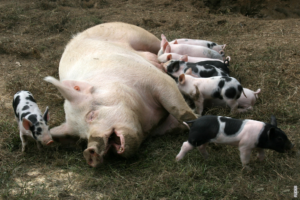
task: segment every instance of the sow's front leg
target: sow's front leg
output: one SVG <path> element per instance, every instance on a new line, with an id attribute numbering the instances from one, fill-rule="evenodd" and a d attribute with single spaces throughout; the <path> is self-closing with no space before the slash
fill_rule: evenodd
<path id="1" fill-rule="evenodd" d="M 65 145 L 73 145 L 77 143 L 79 141 L 80 137 L 79 135 L 73 134 L 72 135 L 72 131 L 70 128 L 67 123 L 63 123 L 62 125 L 55 127 L 51 129 L 50 128 L 50 133 L 54 141 L 61 143 Z M 81 139 L 85 139 L 87 138 L 83 138 Z"/>

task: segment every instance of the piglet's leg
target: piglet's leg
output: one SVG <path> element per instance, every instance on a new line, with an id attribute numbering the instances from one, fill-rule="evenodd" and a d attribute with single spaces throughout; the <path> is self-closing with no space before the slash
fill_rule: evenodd
<path id="1" fill-rule="evenodd" d="M 185 155 L 186 153 L 194 148 L 187 140 L 186 142 L 184 142 L 179 153 L 176 157 L 176 161 L 180 161 Z"/>
<path id="2" fill-rule="evenodd" d="M 252 169 L 248 166 L 246 165 L 249 163 L 251 155 L 251 149 L 242 146 L 242 147 L 239 148 L 240 152 L 240 157 L 242 164 L 242 166 L 248 170 L 250 170 Z"/>
<path id="3" fill-rule="evenodd" d="M 26 151 L 27 141 L 26 137 L 23 135 L 21 131 L 20 132 L 20 137 L 22 144 L 22 152 L 25 152 Z"/>
<path id="4" fill-rule="evenodd" d="M 42 146 L 39 141 L 36 141 L 37 146 L 38 150 L 41 150 Z"/>
<path id="5" fill-rule="evenodd" d="M 257 156 L 260 161 L 263 161 L 265 157 L 265 154 L 264 149 L 258 148 L 258 152 Z"/>
<path id="6" fill-rule="evenodd" d="M 233 113 L 237 112 L 238 104 L 237 100 L 233 99 L 224 99 L 229 107 L 231 108 L 231 113 Z"/>
<path id="7" fill-rule="evenodd" d="M 206 143 L 202 145 L 196 148 L 198 148 L 198 149 L 205 159 L 207 159 L 209 154 L 208 153 L 206 149 L 206 147 L 208 143 Z"/>
<path id="8" fill-rule="evenodd" d="M 254 107 L 250 106 L 247 108 L 239 108 L 236 110 L 240 113 L 246 112 L 253 109 L 253 108 Z"/>

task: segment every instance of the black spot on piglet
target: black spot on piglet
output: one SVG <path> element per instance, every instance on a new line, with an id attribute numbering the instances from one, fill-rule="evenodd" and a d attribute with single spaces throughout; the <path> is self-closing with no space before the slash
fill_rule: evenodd
<path id="1" fill-rule="evenodd" d="M 25 112 L 27 113 L 22 113 L 19 119 L 20 121 L 26 116 L 31 113 L 29 112 Z"/>
<path id="2" fill-rule="evenodd" d="M 214 92 L 212 96 L 214 97 L 212 98 L 216 98 L 223 99 L 223 97 L 222 97 L 219 90 L 218 90 Z"/>
<path id="3" fill-rule="evenodd" d="M 225 96 L 230 99 L 234 99 L 237 93 L 235 88 L 233 87 L 228 88 L 225 92 Z"/>
<path id="4" fill-rule="evenodd" d="M 223 80 L 221 80 L 218 85 L 220 89 L 222 89 L 225 83 L 225 81 Z"/>
<path id="5" fill-rule="evenodd" d="M 40 127 L 38 127 L 36 133 L 38 135 L 40 135 L 42 132 L 42 128 Z"/>
<path id="6" fill-rule="evenodd" d="M 220 121 L 225 122 L 225 126 L 224 131 L 226 135 L 233 135 L 235 134 L 240 130 L 243 123 L 243 120 L 236 119 L 223 117 L 220 117 Z"/>
<path id="7" fill-rule="evenodd" d="M 202 77 L 206 78 L 216 76 L 218 74 L 215 68 L 210 69 L 212 70 L 208 70 L 200 71 L 200 77 Z"/>
<path id="8" fill-rule="evenodd" d="M 29 97 L 24 98 L 28 100 L 36 103 L 35 99 L 31 96 L 27 96 Z"/>
<path id="9" fill-rule="evenodd" d="M 231 82 L 229 81 L 233 80 L 229 77 L 223 77 L 221 78 L 227 82 Z"/>
<path id="10" fill-rule="evenodd" d="M 167 72 L 170 73 L 177 72 L 179 70 L 180 66 L 179 62 L 181 61 L 173 61 L 175 62 L 171 62 L 167 67 Z"/>
<path id="11" fill-rule="evenodd" d="M 242 92 L 243 88 L 241 85 L 238 85 L 238 88 L 239 92 Z"/>
<path id="12" fill-rule="evenodd" d="M 17 106 L 19 105 L 20 101 L 20 96 L 17 96 L 13 101 L 13 107 L 15 115 L 19 120 L 19 114 L 16 113 Z"/>
<path id="13" fill-rule="evenodd" d="M 37 115 L 35 114 L 31 114 L 28 118 L 28 120 L 34 124 L 37 122 Z"/>
<path id="14" fill-rule="evenodd" d="M 26 110 L 30 108 L 28 105 L 25 105 L 22 109 L 22 110 Z"/>
<path id="15" fill-rule="evenodd" d="M 195 63 L 191 63 L 187 62 L 186 64 L 187 68 L 183 71 L 185 72 L 190 68 L 191 68 L 193 72 L 197 74 L 198 72 L 198 68 L 196 66 L 198 65 Z"/>

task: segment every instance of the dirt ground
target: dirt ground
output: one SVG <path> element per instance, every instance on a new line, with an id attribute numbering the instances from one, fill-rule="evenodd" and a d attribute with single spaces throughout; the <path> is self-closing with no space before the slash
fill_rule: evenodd
<path id="1" fill-rule="evenodd" d="M 159 0 L 20 0 L 1 0 L 0 5 L 0 160 L 0 199 L 221 199 L 291 199 L 294 195 L 294 186 L 300 186 L 300 140 L 299 131 L 300 125 L 299 98 L 298 87 L 300 83 L 300 5 L 298 0 Z M 231 75 L 239 80 L 244 87 L 255 90 L 261 87 L 262 91 L 253 111 L 241 114 L 230 114 L 228 109 L 214 108 L 205 110 L 205 114 L 224 115 L 244 119 L 252 119 L 268 122 L 272 113 L 277 117 L 279 126 L 296 146 L 290 153 L 282 154 L 267 150 L 265 162 L 257 162 L 254 152 L 249 165 L 255 170 L 248 172 L 242 170 L 238 150 L 232 147 L 216 145 L 209 145 L 210 160 L 204 160 L 197 151 L 190 152 L 182 162 L 175 164 L 174 159 L 187 135 L 168 135 L 150 138 L 144 142 L 139 152 L 133 158 L 125 159 L 112 156 L 103 166 L 97 169 L 92 169 L 85 163 L 80 146 L 69 148 L 56 144 L 39 152 L 33 142 L 27 153 L 21 154 L 21 144 L 12 108 L 13 95 L 20 90 L 28 90 L 32 92 L 42 111 L 49 105 L 51 117 L 50 126 L 54 127 L 64 122 L 63 99 L 57 89 L 44 81 L 43 77 L 50 76 L 58 77 L 58 64 L 65 46 L 73 35 L 94 25 L 114 21 L 121 21 L 139 26 L 151 32 L 159 38 L 162 33 L 170 40 L 177 38 L 203 39 L 226 45 L 225 53 L 233 59 L 230 66 Z"/>

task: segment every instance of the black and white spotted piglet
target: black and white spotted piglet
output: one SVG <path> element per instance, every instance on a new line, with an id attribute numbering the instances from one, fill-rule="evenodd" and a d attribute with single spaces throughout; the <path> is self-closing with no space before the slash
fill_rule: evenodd
<path id="1" fill-rule="evenodd" d="M 18 91 L 14 96 L 13 103 L 13 107 L 15 115 L 17 119 L 20 132 L 20 136 L 22 143 L 22 152 L 26 151 L 27 139 L 29 137 L 35 139 L 37 143 L 39 150 L 40 148 L 40 142 L 44 145 L 48 145 L 54 142 L 53 141 L 47 123 L 49 120 L 48 106 L 43 116 L 37 105 L 35 100 L 32 95 L 29 91 Z"/>
<path id="2" fill-rule="evenodd" d="M 186 122 L 191 125 L 189 133 L 188 141 L 184 142 L 179 153 L 176 157 L 176 161 L 181 160 L 189 150 L 190 151 L 196 146 L 204 157 L 208 156 L 206 149 L 207 143 L 212 142 L 222 144 L 228 144 L 238 146 L 240 153 L 240 157 L 243 167 L 250 169 L 247 165 L 249 163 L 252 149 L 257 148 L 258 150 L 258 157 L 261 161 L 265 158 L 264 149 L 271 149 L 281 153 L 283 153 L 290 149 L 294 146 L 287 137 L 285 133 L 280 129 L 277 126 L 276 118 L 272 115 L 270 124 L 258 121 L 245 119 L 247 120 L 234 119 L 227 117 L 206 115 L 192 121 Z"/>
<path id="3" fill-rule="evenodd" d="M 231 77 L 225 77 L 219 76 L 208 78 L 196 78 L 189 75 L 181 74 L 178 79 L 178 83 L 177 84 L 179 89 L 181 93 L 189 97 L 193 100 L 196 107 L 196 113 L 201 115 L 203 110 L 203 106 L 204 100 L 209 99 L 223 99 L 226 103 L 231 109 L 231 112 L 242 112 L 244 111 L 243 107 L 238 109 L 238 104 L 237 99 L 239 99 L 243 90 L 243 88 L 239 82 L 235 78 Z"/>
<path id="4" fill-rule="evenodd" d="M 218 60 L 216 61 L 208 60 L 195 63 L 176 60 L 171 60 L 163 64 L 164 67 L 166 72 L 174 77 L 179 77 L 181 74 L 186 73 L 187 69 L 188 71 L 190 68 L 192 73 L 189 75 L 196 77 L 202 77 L 204 78 L 216 76 L 229 76 L 229 71 L 228 64 L 225 64 L 225 62 Z"/>

